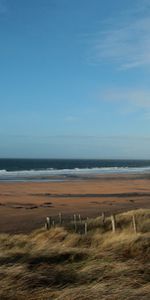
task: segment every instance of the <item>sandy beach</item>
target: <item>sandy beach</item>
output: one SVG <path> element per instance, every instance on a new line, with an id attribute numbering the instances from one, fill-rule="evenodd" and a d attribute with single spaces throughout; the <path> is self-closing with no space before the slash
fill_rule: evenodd
<path id="1" fill-rule="evenodd" d="M 44 224 L 46 216 L 53 216 L 56 220 L 59 212 L 63 213 L 63 218 L 71 218 L 74 213 L 78 213 L 85 217 L 94 217 L 100 215 L 103 211 L 107 214 L 116 213 L 133 209 L 142 208 L 150 208 L 150 175 L 108 175 L 106 176 L 98 176 L 94 178 L 80 178 L 75 180 L 71 180 L 59 182 L 0 182 L 0 232 L 18 233 L 21 232 L 29 232 L 34 229 L 42 227 Z"/>

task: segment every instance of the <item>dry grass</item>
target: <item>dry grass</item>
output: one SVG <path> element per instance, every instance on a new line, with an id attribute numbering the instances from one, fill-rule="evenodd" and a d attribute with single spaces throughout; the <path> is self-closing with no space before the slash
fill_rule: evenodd
<path id="1" fill-rule="evenodd" d="M 118 229 L 115 234 L 111 232 L 110 218 L 107 218 L 105 226 L 102 226 L 100 218 L 88 221 L 88 225 L 89 231 L 87 235 L 76 234 L 64 228 L 57 228 L 46 231 L 43 229 L 35 231 L 29 235 L 12 235 L 0 234 L 0 299 L 21 300 L 27 299 L 31 300 L 49 300 L 53 299 L 62 300 L 81 300 L 102 299 L 106 300 L 135 299 L 149 299 L 150 291 L 150 210 L 137 210 L 135 212 L 138 225 L 138 234 L 134 234 L 131 224 L 131 219 L 133 212 L 124 213 L 117 216 L 117 221 Z"/>

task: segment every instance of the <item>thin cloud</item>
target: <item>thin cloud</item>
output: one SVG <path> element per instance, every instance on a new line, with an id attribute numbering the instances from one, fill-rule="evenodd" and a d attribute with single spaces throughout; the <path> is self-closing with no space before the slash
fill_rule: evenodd
<path id="1" fill-rule="evenodd" d="M 62 140 L 60 139 L 69 140 L 73 139 L 78 140 L 83 140 L 83 142 L 87 140 L 89 141 L 90 140 L 109 141 L 113 140 L 118 141 L 145 141 L 150 142 L 150 136 L 146 136 L 130 135 L 89 135 L 84 135 L 75 134 L 69 135 L 65 134 L 55 135 L 32 135 L 24 134 L 20 135 L 14 134 L 8 134 L 7 137 L 9 137 L 19 139 L 32 139 L 53 140 Z M 6 133 L 4 136 L 1 132 L 0 136 L 2 137 L 5 136 L 6 138 Z"/>
<path id="2" fill-rule="evenodd" d="M 112 89 L 107 89 L 107 90 L 100 93 L 99 98 L 104 101 L 109 101 L 118 102 L 118 101 L 124 104 L 130 103 L 128 104 L 131 104 L 131 102 L 134 106 L 144 108 L 150 108 L 150 90 L 148 89 L 140 89 L 134 88 L 130 89 L 120 88 L 114 88 Z"/>
<path id="3" fill-rule="evenodd" d="M 150 6 L 148 2 L 144 1 L 140 10 L 138 5 L 134 10 L 125 12 L 124 15 L 122 14 L 116 19 L 109 20 L 105 24 L 106 29 L 94 35 L 93 40 L 93 48 L 91 56 L 91 62 L 96 63 L 104 62 L 107 63 L 113 63 L 117 65 L 119 69 L 128 69 L 140 67 L 145 66 L 150 64 Z"/>

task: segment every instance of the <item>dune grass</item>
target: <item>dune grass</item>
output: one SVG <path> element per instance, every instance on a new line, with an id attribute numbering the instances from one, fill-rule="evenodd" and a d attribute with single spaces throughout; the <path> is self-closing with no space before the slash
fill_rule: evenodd
<path id="1" fill-rule="evenodd" d="M 111 228 L 110 217 L 107 218 L 104 227 L 101 223 L 100 218 L 88 220 L 88 235 L 75 233 L 67 227 L 57 227 L 46 231 L 44 228 L 33 232 L 27 235 L 16 235 L 0 234 L 0 299 L 20 300 L 24 299 L 35 300 L 49 300 L 53 299 L 62 300 L 87 300 L 102 299 L 106 300 L 133 299 L 149 299 L 150 291 L 150 210 L 137 210 L 134 212 L 138 225 L 138 233 L 135 234 L 132 227 L 131 219 L 133 211 L 121 214 L 116 216 L 117 225 L 117 229 L 116 233 L 112 233 Z"/>

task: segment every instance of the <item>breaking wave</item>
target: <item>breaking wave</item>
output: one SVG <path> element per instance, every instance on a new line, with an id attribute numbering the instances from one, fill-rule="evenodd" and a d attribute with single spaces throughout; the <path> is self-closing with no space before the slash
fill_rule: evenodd
<path id="1" fill-rule="evenodd" d="M 49 179 L 52 177 L 62 177 L 62 176 L 66 177 L 73 176 L 88 175 L 109 174 L 115 174 L 142 173 L 146 173 L 150 172 L 150 166 L 146 166 L 148 167 L 111 167 L 91 168 L 84 168 L 64 169 L 58 169 L 48 168 L 50 169 L 37 170 L 33 169 L 29 170 L 14 171 L 0 170 L 0 180 L 28 180 Z"/>

